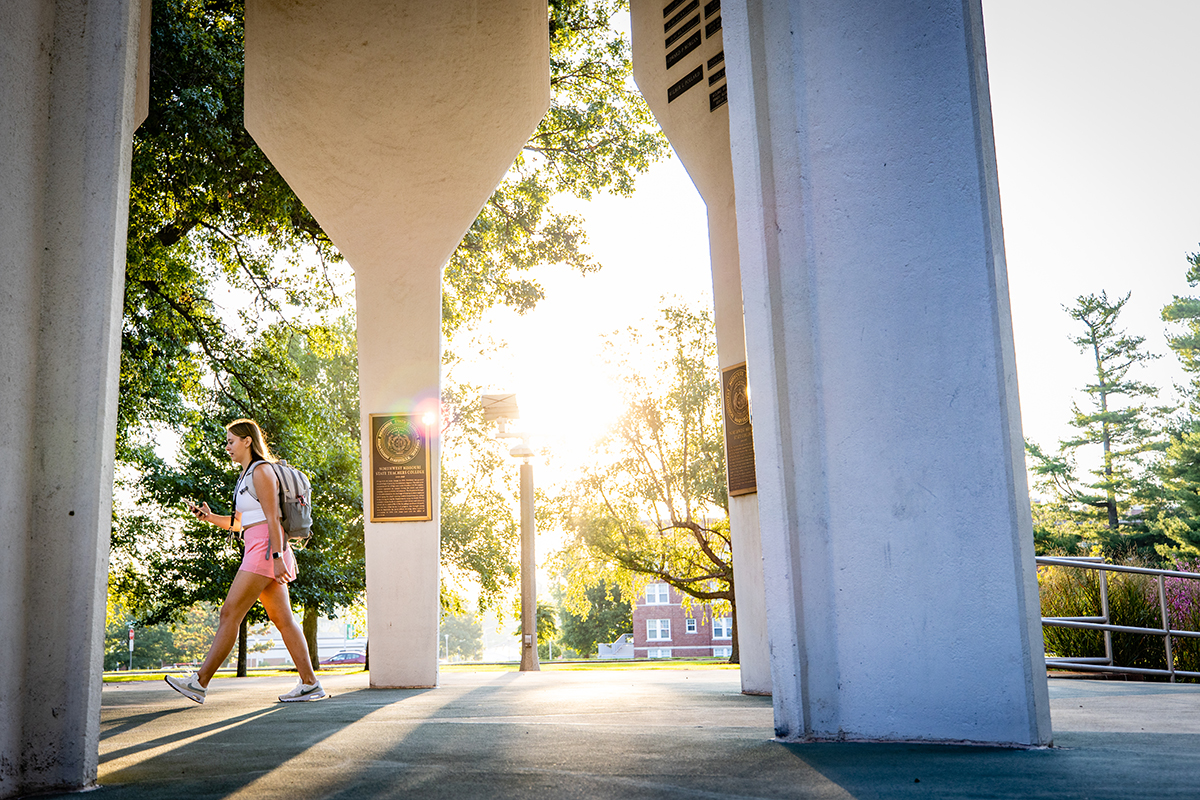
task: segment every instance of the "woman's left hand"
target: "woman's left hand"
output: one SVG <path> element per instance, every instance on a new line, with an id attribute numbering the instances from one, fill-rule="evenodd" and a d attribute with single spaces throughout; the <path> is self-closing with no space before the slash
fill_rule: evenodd
<path id="1" fill-rule="evenodd" d="M 272 559 L 275 579 L 276 583 L 287 584 L 287 573 L 284 556 Z"/>

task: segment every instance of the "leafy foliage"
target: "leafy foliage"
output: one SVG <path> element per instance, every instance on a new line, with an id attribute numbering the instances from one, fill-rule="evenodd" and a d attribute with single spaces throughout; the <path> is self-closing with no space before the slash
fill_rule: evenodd
<path id="1" fill-rule="evenodd" d="M 1200 430 L 1194 425 L 1173 435 L 1158 470 L 1167 504 L 1151 525 L 1152 529 L 1166 539 L 1155 548 L 1162 556 L 1200 556 L 1200 455 Z"/>
<path id="2" fill-rule="evenodd" d="M 448 643 L 447 657 L 452 661 L 478 661 L 482 658 L 483 648 L 482 623 L 470 612 L 459 614 L 443 614 L 441 618 L 440 635 L 442 643 Z"/>
<path id="3" fill-rule="evenodd" d="M 1181 324 L 1183 329 L 1167 336 L 1169 346 L 1179 359 L 1184 369 L 1192 378 L 1189 409 L 1193 416 L 1200 416 L 1200 370 L 1200 298 L 1175 296 L 1162 310 L 1161 315 L 1164 322 Z M 1190 254 L 1186 259 L 1190 265 L 1185 277 L 1190 287 L 1200 286 L 1200 252 Z"/>
<path id="4" fill-rule="evenodd" d="M 628 601 L 622 599 L 620 586 L 602 582 L 597 585 L 584 588 L 584 594 L 588 604 L 587 612 L 582 615 L 576 614 L 567 609 L 565 595 L 561 587 L 555 586 L 554 597 L 558 607 L 558 615 L 561 622 L 561 644 L 587 659 L 598 653 L 598 643 L 611 643 L 622 634 L 632 632 L 632 607 Z"/>
<path id="5" fill-rule="evenodd" d="M 551 210 L 551 196 L 561 192 L 585 199 L 602 190 L 626 196 L 632 193 L 636 176 L 667 154 L 667 142 L 633 83 L 628 41 L 611 26 L 611 16 L 629 7 L 623 0 L 553 0 L 549 5 L 551 106 L 509 173 L 494 193 L 446 266 L 443 290 L 443 330 L 446 338 L 478 321 L 498 302 L 524 313 L 545 296 L 541 285 L 527 274 L 537 264 L 562 264 L 583 273 L 599 268 L 582 249 L 586 241 L 580 218 Z"/>
<path id="6" fill-rule="evenodd" d="M 1096 571 L 1058 566 L 1039 566 L 1038 573 L 1042 615 L 1048 617 L 1102 616 L 1100 579 Z M 1161 629 L 1163 623 L 1157 584 L 1153 576 L 1110 571 L 1106 576 L 1109 618 L 1113 625 Z M 1112 637 L 1112 655 L 1115 665 L 1151 669 L 1167 669 L 1166 652 L 1161 635 L 1113 632 Z M 1171 628 L 1177 630 L 1200 631 L 1200 580 L 1184 578 L 1165 578 L 1164 585 Z M 1105 657 L 1104 634 L 1100 631 L 1052 626 L 1043 626 L 1046 654 L 1062 657 Z M 1195 638 L 1172 637 L 1172 659 L 1176 670 L 1200 671 L 1200 649 Z M 1200 566 L 1198 562 L 1175 562 L 1166 566 L 1172 569 L 1195 573 Z M 1119 562 L 1129 566 L 1147 566 L 1133 557 Z"/>
<path id="7" fill-rule="evenodd" d="M 588 588 L 604 583 L 620 587 L 623 596 L 637 596 L 648 581 L 662 580 L 694 599 L 728 606 L 736 616 L 720 402 L 714 330 L 709 314 L 677 306 L 664 308 L 653 342 L 631 332 L 628 343 L 629 352 L 658 354 L 657 368 L 643 375 L 630 368 L 628 357 L 622 359 L 626 374 L 625 401 L 626 411 L 596 450 L 596 465 L 587 470 L 561 504 L 560 517 L 573 538 L 558 556 L 558 565 L 568 584 L 567 609 L 581 615 L 589 612 Z"/>
<path id="8" fill-rule="evenodd" d="M 239 0 L 154 0 L 149 115 L 134 140 L 118 417 L 118 472 L 129 500 L 114 521 L 113 589 L 136 606 L 142 621 L 175 618 L 197 600 L 218 602 L 236 571 L 237 553 L 178 511 L 180 499 L 227 498 L 234 478 L 219 445 L 222 421 L 241 416 L 255 417 L 273 436 L 277 450 L 311 474 L 319 488 L 314 540 L 299 557 L 302 577 L 291 587 L 297 604 L 326 613 L 357 596 L 362 585 L 362 507 L 353 322 L 340 315 L 349 298 L 349 273 L 336 248 L 243 128 L 243 1 Z M 585 253 L 580 219 L 551 211 L 553 193 L 631 192 L 635 175 L 666 153 L 666 143 L 630 82 L 628 44 L 608 21 L 624 4 L 607 0 L 558 0 L 549 6 L 553 107 L 446 267 L 442 327 L 447 337 L 478 321 L 497 303 L 528 311 L 543 296 L 541 287 L 526 276 L 532 265 L 557 263 L 585 272 L 599 267 Z M 479 481 L 489 464 L 442 477 L 447 567 L 479 576 L 487 603 L 511 583 L 511 515 L 498 492 Z M 163 460 L 159 441 L 167 430 L 180 438 L 178 466 Z"/>
<path id="9" fill-rule="evenodd" d="M 142 454 L 144 472 L 138 485 L 143 497 L 160 509 L 176 509 L 172 526 L 145 515 L 140 518 L 143 535 L 151 530 L 159 546 L 143 555 L 144 573 L 126 562 L 125 577 L 144 582 L 125 588 L 143 601 L 147 624 L 175 618 L 179 611 L 201 601 L 220 603 L 240 563 L 240 545 L 228 546 L 225 533 L 182 512 L 183 501 L 208 501 L 217 513 L 230 513 L 236 473 L 224 451 L 224 420 L 235 417 L 244 406 L 256 413 L 276 455 L 301 467 L 313 482 L 313 534 L 308 547 L 297 552 L 300 577 L 289 587 L 294 604 L 330 616 L 356 599 L 365 585 L 360 478 L 356 351 L 353 332 L 345 322 L 335 326 L 274 326 L 263 333 L 249 357 L 238 362 L 244 373 L 256 375 L 257 403 L 232 385 L 230 393 L 213 393 L 204 414 L 199 414 L 180 445 L 181 464 L 171 465 L 149 451 Z M 256 608 L 251 619 L 261 619 L 262 611 Z"/>
<path id="10" fill-rule="evenodd" d="M 160 623 L 148 626 L 134 625 L 133 669 L 157 668 L 165 664 L 192 663 L 202 660 L 212 640 L 218 621 L 218 607 L 208 603 L 198 603 L 185 610 L 177 623 Z M 109 593 L 105 637 L 104 670 L 128 669 L 130 664 L 128 645 L 129 624 L 136 621 L 136 611 L 123 603 L 119 593 Z M 263 644 L 253 649 L 265 649 L 267 645 Z"/>
<path id="11" fill-rule="evenodd" d="M 135 136 L 133 152 L 118 426 L 118 457 L 136 462 L 131 442 L 149 440 L 156 426 L 177 427 L 186 420 L 202 381 L 214 375 L 221 386 L 237 384 L 244 395 L 255 398 L 256 382 L 234 362 L 247 349 L 244 340 L 227 322 L 233 311 L 221 302 L 242 304 L 243 322 L 253 327 L 261 315 L 283 316 L 285 301 L 322 311 L 337 301 L 328 268 L 340 259 L 330 241 L 242 127 L 242 4 L 236 0 L 159 0 L 153 7 L 150 114 Z M 324 274 L 314 275 L 300 263 L 319 263 Z"/>
<path id="12" fill-rule="evenodd" d="M 559 631 L 556 607 L 548 601 L 539 598 L 536 603 L 535 618 L 535 627 L 539 660 L 548 660 L 550 656 L 550 645 L 557 640 Z M 519 623 L 517 627 L 513 632 L 514 636 L 519 637 L 523 635 L 523 629 Z"/>
<path id="13" fill-rule="evenodd" d="M 1043 616 L 1052 617 L 1080 616 L 1099 616 L 1101 612 L 1099 581 L 1094 571 L 1054 566 L 1041 566 L 1038 571 Z M 1147 576 L 1127 573 L 1112 573 L 1107 577 L 1109 611 L 1112 624 L 1156 629 L 1162 625 L 1156 596 L 1151 598 L 1153 580 Z M 1114 633 L 1112 637 L 1113 658 L 1116 665 L 1141 668 L 1164 669 L 1166 664 L 1162 637 Z M 1062 657 L 1099 657 L 1105 655 L 1102 632 L 1051 626 L 1043 626 L 1046 652 Z"/>
<path id="14" fill-rule="evenodd" d="M 1161 310 L 1164 321 L 1177 324 L 1175 333 L 1168 335 L 1168 343 L 1190 378 L 1189 385 L 1180 388 L 1186 393 L 1188 416 L 1173 432 L 1158 470 L 1165 498 L 1165 507 L 1152 527 L 1168 540 L 1156 548 L 1164 556 L 1200 557 L 1200 297 L 1176 297 Z M 1190 266 L 1186 277 L 1190 286 L 1200 285 L 1200 251 L 1187 257 Z"/>
<path id="15" fill-rule="evenodd" d="M 519 526 L 513 514 L 514 488 L 508 479 L 514 471 L 502 445 L 493 437 L 494 424 L 484 422 L 480 400 L 481 388 L 468 384 L 454 384 L 443 389 L 443 416 L 448 419 L 442 442 L 442 484 L 440 493 L 442 580 L 441 596 L 443 613 L 463 613 L 465 598 L 452 587 L 472 580 L 479 585 L 478 609 L 482 610 L 495 605 L 506 592 L 516 586 L 520 567 L 516 559 L 520 541 Z"/>
<path id="16" fill-rule="evenodd" d="M 1107 526 L 1093 518 L 1083 517 L 1073 512 L 1065 502 L 1035 502 L 1031 503 L 1035 549 L 1037 555 L 1064 555 L 1068 556 L 1083 555 L 1102 540 Z"/>

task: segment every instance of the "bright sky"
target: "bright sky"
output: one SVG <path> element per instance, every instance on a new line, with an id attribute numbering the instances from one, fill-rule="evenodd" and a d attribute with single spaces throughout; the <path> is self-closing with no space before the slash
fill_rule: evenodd
<path id="1" fill-rule="evenodd" d="M 1186 255 L 1200 250 L 1200 162 L 1195 39 L 1200 29 L 1200 4 L 1186 0 L 1142 3 L 984 0 L 985 19 L 1000 185 L 1025 437 L 1049 445 L 1066 436 L 1070 402 L 1088 378 L 1089 362 L 1069 341 L 1077 325 L 1060 308 L 1081 294 L 1106 290 L 1110 298 L 1133 292 L 1121 319 L 1129 332 L 1146 337 L 1147 348 L 1164 356 L 1143 373 L 1143 379 L 1167 389 L 1184 378 L 1165 344 L 1160 309 L 1176 294 L 1188 294 Z"/>
<path id="2" fill-rule="evenodd" d="M 1076 332 L 1062 307 L 1081 294 L 1106 290 L 1111 298 L 1133 291 L 1122 320 L 1129 332 L 1146 337 L 1148 349 L 1165 355 L 1140 377 L 1165 388 L 1183 377 L 1165 345 L 1159 310 L 1175 294 L 1187 293 L 1185 256 L 1200 249 L 1200 112 L 1195 41 L 1200 29 L 1200 4 L 1191 0 L 1135 3 L 1106 0 L 985 0 L 984 7 L 997 152 L 1025 437 L 1048 446 L 1067 436 L 1070 404 L 1088 378 L 1089 362 L 1068 340 Z M 586 217 L 591 250 L 605 268 L 584 278 L 553 267 L 540 272 L 548 297 L 524 318 L 504 311 L 495 315 L 487 332 L 510 343 L 507 350 L 457 375 L 517 394 L 525 426 L 541 434 L 534 444 L 549 447 L 558 463 L 576 462 L 621 409 L 601 358 L 601 335 L 655 316 L 662 294 L 711 304 L 705 207 L 676 158 L 641 178 L 632 199 L 604 197 L 589 203 L 563 201 L 561 205 Z"/>

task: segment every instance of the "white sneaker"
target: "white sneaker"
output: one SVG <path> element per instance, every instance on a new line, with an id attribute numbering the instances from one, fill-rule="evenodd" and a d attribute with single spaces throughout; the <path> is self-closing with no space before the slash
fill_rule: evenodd
<path id="1" fill-rule="evenodd" d="M 278 698 L 280 702 L 296 702 L 320 700 L 328 696 L 323 689 L 319 680 L 313 684 L 306 684 L 301 681 L 291 690 Z"/>
<path id="2" fill-rule="evenodd" d="M 181 679 L 171 675 L 164 676 L 166 683 L 181 694 L 199 704 L 203 704 L 205 700 L 206 688 L 200 685 L 196 673 L 193 673 Z"/>

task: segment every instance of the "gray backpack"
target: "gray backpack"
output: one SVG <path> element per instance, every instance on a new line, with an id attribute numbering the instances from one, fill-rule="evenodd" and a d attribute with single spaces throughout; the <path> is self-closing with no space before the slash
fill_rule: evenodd
<path id="1" fill-rule="evenodd" d="M 262 461 L 253 462 L 245 475 L 252 476 L 256 463 L 268 463 L 275 473 L 279 489 L 279 504 L 282 528 L 286 538 L 295 545 L 303 546 L 312 535 L 311 484 L 309 478 L 302 472 L 281 460 L 273 463 Z M 251 497 L 259 501 L 252 479 L 247 481 L 245 487 L 236 486 L 233 508 L 236 508 L 236 495 L 243 491 L 248 491 Z"/>

